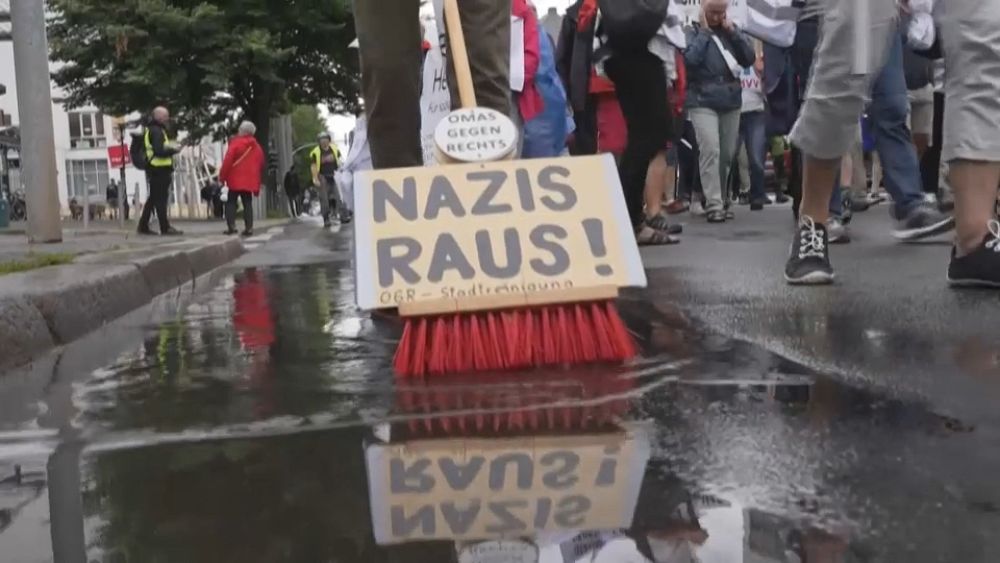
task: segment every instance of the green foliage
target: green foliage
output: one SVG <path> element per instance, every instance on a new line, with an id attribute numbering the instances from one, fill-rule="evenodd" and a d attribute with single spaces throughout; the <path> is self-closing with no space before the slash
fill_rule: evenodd
<path id="1" fill-rule="evenodd" d="M 327 124 L 322 118 L 318 109 L 314 106 L 298 106 L 291 114 L 293 133 L 293 143 L 296 148 L 316 143 L 318 135 L 328 129 Z M 312 183 L 309 154 L 311 149 L 305 149 L 298 152 L 294 158 L 294 165 L 298 175 L 301 186 L 305 187 Z"/>
<path id="2" fill-rule="evenodd" d="M 250 119 L 258 125 L 258 139 L 265 139 L 269 129 L 268 118 L 288 110 L 292 104 L 328 104 L 332 111 L 354 111 L 358 105 L 358 64 L 356 52 L 348 47 L 355 35 L 349 0 L 50 0 L 49 6 L 54 14 L 48 30 L 53 60 L 64 63 L 54 74 L 55 83 L 66 91 L 68 106 L 92 104 L 111 114 L 126 114 L 132 111 L 146 112 L 157 105 L 167 105 L 179 126 L 196 138 L 209 134 L 223 135 L 239 119 Z"/>

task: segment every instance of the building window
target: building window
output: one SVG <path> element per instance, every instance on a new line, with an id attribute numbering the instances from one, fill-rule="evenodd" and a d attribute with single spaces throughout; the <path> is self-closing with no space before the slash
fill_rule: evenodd
<path id="1" fill-rule="evenodd" d="M 75 149 L 102 148 L 107 146 L 107 140 L 105 133 L 104 115 L 99 112 L 68 112 L 71 147 Z"/>
<path id="2" fill-rule="evenodd" d="M 109 163 L 105 158 L 95 160 L 68 160 L 66 164 L 67 174 L 67 186 L 69 199 L 76 198 L 79 204 L 83 205 L 82 195 L 89 192 L 91 203 L 99 203 L 105 201 L 105 190 L 110 181 Z"/>

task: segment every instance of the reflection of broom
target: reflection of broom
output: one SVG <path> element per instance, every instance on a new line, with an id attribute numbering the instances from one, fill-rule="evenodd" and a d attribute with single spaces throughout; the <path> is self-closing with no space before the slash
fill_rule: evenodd
<path id="1" fill-rule="evenodd" d="M 420 376 L 453 373 L 518 369 L 555 365 L 624 361 L 633 358 L 638 351 L 614 304 L 618 296 L 618 287 L 606 286 L 553 291 L 518 297 L 481 297 L 474 300 L 404 304 L 400 306 L 400 314 L 406 318 L 404 331 L 394 362 L 397 373 L 404 376 Z M 458 88 L 463 109 L 475 108 L 477 104 L 457 0 L 443 0 L 450 43 L 450 54 L 455 66 Z M 607 253 L 602 241 L 592 244 L 597 255 Z"/>

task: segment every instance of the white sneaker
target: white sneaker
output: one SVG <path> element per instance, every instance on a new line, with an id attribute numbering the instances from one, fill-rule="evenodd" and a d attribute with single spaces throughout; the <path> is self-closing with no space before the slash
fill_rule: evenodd
<path id="1" fill-rule="evenodd" d="M 851 239 L 848 229 L 838 217 L 830 217 L 826 223 L 829 244 L 845 244 L 850 243 Z"/>
<path id="2" fill-rule="evenodd" d="M 696 200 L 691 203 L 690 212 L 693 216 L 698 217 L 702 217 L 706 215 L 706 211 L 703 204 L 700 200 Z"/>

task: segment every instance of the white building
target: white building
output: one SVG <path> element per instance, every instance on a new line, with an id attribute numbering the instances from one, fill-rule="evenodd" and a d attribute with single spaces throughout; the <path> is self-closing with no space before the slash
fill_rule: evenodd
<path id="1" fill-rule="evenodd" d="M 111 180 L 120 180 L 120 169 L 110 167 L 108 148 L 120 145 L 118 119 L 103 114 L 95 107 L 86 107 L 69 110 L 63 105 L 64 93 L 53 83 L 52 88 L 54 135 L 58 174 L 58 192 L 64 215 L 69 215 L 69 201 L 74 198 L 82 204 L 83 194 L 89 192 L 92 202 L 104 202 L 105 190 Z M 0 110 L 11 116 L 13 125 L 20 126 L 12 42 L 0 42 L 0 84 L 7 85 L 7 94 L 0 97 Z M 128 165 L 126 171 L 126 185 L 130 203 L 138 194 L 138 201 L 145 201 L 147 191 L 144 173 Z M 175 192 L 174 203 L 188 204 L 190 192 L 188 179 L 182 173 L 175 177 Z M 217 162 L 220 149 L 217 145 L 193 152 L 190 148 L 185 152 L 209 153 L 206 158 L 211 162 Z M 21 189 L 18 171 L 14 169 L 11 178 L 12 189 Z M 18 155 L 12 152 L 10 156 L 16 164 Z M 131 141 L 126 132 L 126 145 Z"/>

